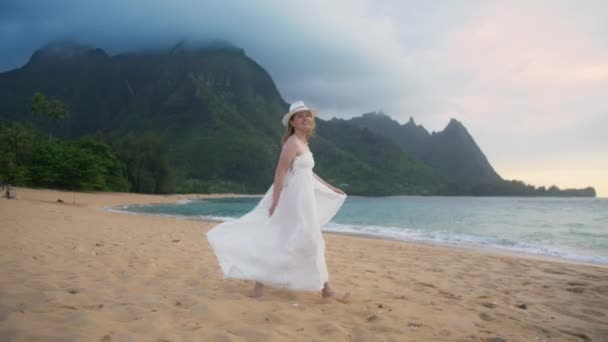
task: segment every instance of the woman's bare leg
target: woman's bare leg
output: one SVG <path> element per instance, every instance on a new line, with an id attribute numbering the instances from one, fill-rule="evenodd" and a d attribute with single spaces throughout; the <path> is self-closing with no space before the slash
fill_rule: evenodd
<path id="1" fill-rule="evenodd" d="M 261 282 L 256 282 L 250 294 L 250 297 L 254 298 L 258 298 L 262 296 L 263 294 L 264 284 L 260 283 Z"/>

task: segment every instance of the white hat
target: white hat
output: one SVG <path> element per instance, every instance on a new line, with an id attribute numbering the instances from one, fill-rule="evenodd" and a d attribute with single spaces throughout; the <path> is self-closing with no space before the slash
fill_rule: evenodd
<path id="1" fill-rule="evenodd" d="M 310 108 L 305 105 L 303 101 L 296 101 L 290 105 L 289 112 L 284 115 L 282 119 L 282 124 L 286 127 L 288 126 L 289 118 L 290 120 L 291 116 L 299 112 L 306 111 L 310 111 L 315 117 L 318 111 L 315 109 Z"/>

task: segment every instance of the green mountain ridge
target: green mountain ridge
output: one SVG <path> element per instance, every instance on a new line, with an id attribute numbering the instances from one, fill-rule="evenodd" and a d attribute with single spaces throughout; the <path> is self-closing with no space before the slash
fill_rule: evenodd
<path id="1" fill-rule="evenodd" d="M 0 118 L 6 121 L 30 122 L 64 139 L 76 139 L 86 135 L 95 134 L 119 149 L 121 139 L 153 135 L 167 151 L 175 183 L 175 187 L 163 191 L 261 193 L 271 184 L 280 148 L 280 137 L 283 131 L 279 120 L 289 106 L 282 98 L 270 75 L 241 49 L 225 43 L 196 46 L 180 43 L 167 50 L 132 52 L 110 56 L 101 49 L 68 42 L 50 44 L 35 52 L 24 67 L 0 74 Z M 400 127 L 392 127 L 393 133 L 366 126 L 359 120 L 317 119 L 317 130 L 311 141 L 318 174 L 353 195 L 406 195 L 471 194 L 473 182 L 461 175 L 487 174 L 487 181 L 501 181 L 461 123 L 448 124 L 445 131 L 431 134 L 413 126 L 417 133 L 404 133 Z M 28 107 L 29 100 L 36 91 L 66 103 L 70 115 L 65 121 L 57 123 L 48 122 L 31 113 Z M 414 139 L 425 140 L 428 147 L 409 145 L 398 140 L 402 135 Z M 458 166 L 451 173 L 449 155 L 456 152 Z M 478 149 L 470 156 L 471 147 Z"/>
<path id="2" fill-rule="evenodd" d="M 385 114 L 377 113 L 368 113 L 359 117 L 355 117 L 349 120 L 356 126 L 369 129 L 374 132 L 385 136 L 398 145 L 412 157 L 436 169 L 446 176 L 451 177 L 461 182 L 472 184 L 479 183 L 490 183 L 503 180 L 495 171 L 464 125 L 456 119 L 451 119 L 443 131 L 430 133 L 422 126 L 416 125 L 412 117 L 407 123 L 402 125 Z"/>

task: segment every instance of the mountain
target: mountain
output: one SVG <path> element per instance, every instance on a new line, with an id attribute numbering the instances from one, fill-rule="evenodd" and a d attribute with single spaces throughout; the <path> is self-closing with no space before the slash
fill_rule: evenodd
<path id="1" fill-rule="evenodd" d="M 490 183 L 503 180 L 495 171 L 464 125 L 452 118 L 443 131 L 430 133 L 422 126 L 415 123 L 413 118 L 403 125 L 382 113 L 368 113 L 358 117 L 353 118 L 348 121 L 359 127 L 368 129 L 389 139 L 398 145 L 407 153 L 417 160 L 422 162 L 436 169 L 444 175 L 465 183 L 473 184 L 478 183 Z"/>
<path id="2" fill-rule="evenodd" d="M 265 190 L 272 182 L 283 128 L 279 119 L 288 108 L 269 74 L 241 49 L 228 44 L 191 45 L 180 43 L 168 49 L 131 52 L 112 56 L 100 49 L 72 42 L 52 43 L 35 52 L 24 67 L 0 74 L 0 119 L 33 122 L 64 139 L 75 139 L 85 135 L 96 134 L 111 143 L 138 136 L 155 135 L 166 145 L 176 181 L 176 189 L 183 191 L 227 191 L 257 193 Z M 426 165 L 409 157 L 391 140 L 340 120 L 325 121 L 318 119 L 318 129 L 311 142 L 317 164 L 315 171 L 330 182 L 341 185 L 348 193 L 371 195 L 419 194 L 441 194 L 452 180 Z M 28 107 L 29 100 L 36 91 L 66 104 L 70 115 L 64 122 L 50 122 L 31 113 Z"/>
<path id="3" fill-rule="evenodd" d="M 17 122 L 26 122 L 46 131 L 48 139 L 74 140 L 93 135 L 109 144 L 125 170 L 125 177 L 131 188 L 143 192 L 222 192 L 261 193 L 272 183 L 283 129 L 279 120 L 288 108 L 270 75 L 241 49 L 225 42 L 213 42 L 195 45 L 183 41 L 170 48 L 125 53 L 111 56 L 101 49 L 73 42 L 58 42 L 50 44 L 35 52 L 23 67 L 0 74 L 0 140 L 11 142 L 13 132 L 21 132 L 22 141 L 29 152 L 40 135 Z M 595 196 L 594 188 L 561 190 L 557 187 L 537 188 L 519 181 L 503 181 L 493 169 L 465 127 L 453 118 L 443 131 L 431 134 L 412 120 L 403 126 L 384 114 L 371 113 L 348 120 L 317 120 L 317 130 L 310 142 L 316 161 L 315 171 L 322 177 L 353 195 L 426 195 Z M 0 168 L 0 177 L 9 177 L 16 172 L 31 185 L 39 184 L 27 167 L 37 168 L 34 155 L 28 164 L 15 164 L 18 153 L 5 143 L 0 149 L 0 165 L 12 170 L 10 175 Z M 32 95 L 41 92 L 54 103 L 58 100 L 65 105 L 69 114 L 65 120 L 55 120 L 29 108 Z M 108 151 L 96 142 L 85 140 L 72 145 L 39 146 L 52 159 L 53 148 L 95 150 L 113 161 Z"/>

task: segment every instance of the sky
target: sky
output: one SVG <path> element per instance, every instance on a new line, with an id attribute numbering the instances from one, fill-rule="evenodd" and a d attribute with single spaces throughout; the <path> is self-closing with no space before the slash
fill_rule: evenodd
<path id="1" fill-rule="evenodd" d="M 23 66 L 34 51 L 52 41 L 71 40 L 101 48 L 111 54 L 152 47 L 169 47 L 179 41 L 225 40 L 243 48 L 247 54 L 269 72 L 286 102 L 301 100 L 319 109 L 321 118 L 348 118 L 372 111 L 382 111 L 403 124 L 411 117 L 430 131 L 441 131 L 453 117 L 465 125 L 497 172 L 505 179 L 517 179 L 537 186 L 557 184 L 561 188 L 594 186 L 601 197 L 608 197 L 608 40 L 608 1 L 516 0 L 491 1 L 461 0 L 428 1 L 336 0 L 327 1 L 251 0 L 214 1 L 194 0 L 115 0 L 95 1 L 73 0 L 3 0 L 0 4 L 0 72 Z"/>

